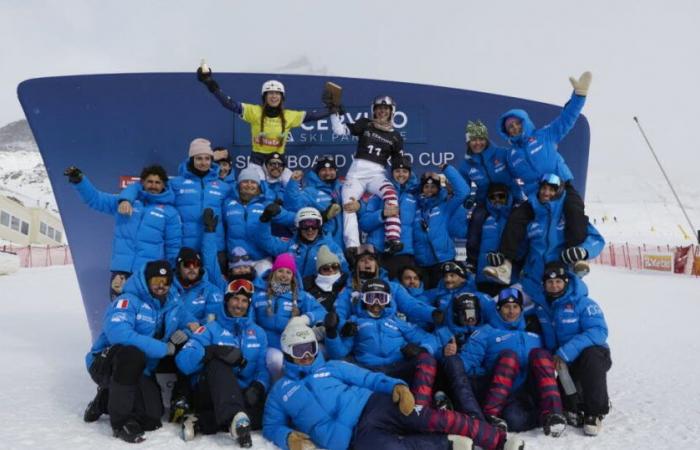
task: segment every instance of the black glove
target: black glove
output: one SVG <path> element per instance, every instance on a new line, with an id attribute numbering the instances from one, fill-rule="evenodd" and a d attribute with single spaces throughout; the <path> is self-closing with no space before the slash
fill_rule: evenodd
<path id="1" fill-rule="evenodd" d="M 502 253 L 498 252 L 489 252 L 486 256 L 487 258 L 487 262 L 492 266 L 498 266 L 502 265 L 505 261 L 505 257 Z"/>
<path id="2" fill-rule="evenodd" d="M 340 332 L 340 336 L 344 338 L 349 337 L 353 337 L 357 335 L 358 333 L 358 327 L 357 323 L 349 321 L 345 323 Z"/>
<path id="3" fill-rule="evenodd" d="M 217 82 L 213 79 L 211 69 L 207 72 L 202 71 L 201 66 L 197 70 L 197 79 L 201 82 L 206 85 L 209 91 L 213 93 L 219 90 L 219 86 Z"/>
<path id="4" fill-rule="evenodd" d="M 464 200 L 463 205 L 466 210 L 469 210 L 476 205 L 476 196 L 474 195 L 470 195 Z"/>
<path id="5" fill-rule="evenodd" d="M 441 310 L 436 308 L 431 314 L 432 319 L 434 324 L 439 326 L 443 324 L 445 317 L 444 312 Z"/>
<path id="6" fill-rule="evenodd" d="M 265 394 L 265 388 L 261 383 L 257 381 L 253 381 L 249 386 L 244 392 L 245 400 L 248 406 L 252 406 L 261 404 L 264 400 Z"/>
<path id="7" fill-rule="evenodd" d="M 326 314 L 324 321 L 324 325 L 326 333 L 326 337 L 333 339 L 337 337 L 337 329 L 339 321 L 339 316 L 334 309 Z"/>
<path id="8" fill-rule="evenodd" d="M 211 208 L 205 208 L 203 214 L 204 232 L 211 233 L 215 232 L 218 221 L 218 216 L 216 216 Z"/>
<path id="9" fill-rule="evenodd" d="M 71 166 L 64 170 L 64 175 L 68 177 L 68 181 L 73 184 L 77 184 L 81 182 L 83 177 L 82 171 L 78 168 L 74 166 Z"/>
<path id="10" fill-rule="evenodd" d="M 584 248 L 580 247 L 571 247 L 564 249 L 561 253 L 561 258 L 563 262 L 570 265 L 583 260 L 587 259 L 588 253 Z"/>
<path id="11" fill-rule="evenodd" d="M 463 264 L 465 271 L 472 275 L 476 273 L 476 266 L 474 263 L 467 261 L 466 260 Z"/>
<path id="12" fill-rule="evenodd" d="M 219 359 L 225 363 L 234 366 L 240 366 L 241 368 L 245 367 L 245 360 L 242 356 L 240 349 L 232 346 L 216 345 L 210 345 L 205 348 L 205 354 L 204 361 L 207 362 L 215 358 Z"/>
<path id="13" fill-rule="evenodd" d="M 273 217 L 278 216 L 281 212 L 281 203 L 279 199 L 271 203 L 266 206 L 263 212 L 259 218 L 260 222 L 266 223 L 271 221 Z"/>
<path id="14" fill-rule="evenodd" d="M 410 359 L 414 358 L 421 353 L 425 351 L 425 349 L 417 345 L 412 343 L 408 343 L 408 344 L 401 348 L 401 352 L 405 359 Z"/>

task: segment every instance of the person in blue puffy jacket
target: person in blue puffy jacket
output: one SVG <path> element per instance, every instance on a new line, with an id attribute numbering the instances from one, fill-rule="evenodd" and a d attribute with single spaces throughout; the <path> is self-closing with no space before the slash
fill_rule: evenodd
<path id="1" fill-rule="evenodd" d="M 186 441 L 192 440 L 197 434 L 212 434 L 225 430 L 235 437 L 242 447 L 251 447 L 250 430 L 259 430 L 262 426 L 262 418 L 266 394 L 270 386 L 270 379 L 265 362 L 267 343 L 266 332 L 253 321 L 253 310 L 250 306 L 254 288 L 250 280 L 238 279 L 228 285 L 224 302 L 218 305 L 216 320 L 198 328 L 176 358 L 176 362 L 181 371 L 189 376 L 194 386 L 194 414 L 187 416 L 182 425 L 182 438 Z"/>
<path id="2" fill-rule="evenodd" d="M 416 214 L 418 179 L 412 171 L 412 163 L 409 156 L 404 155 L 399 157 L 392 158 L 390 180 L 398 196 L 398 205 L 385 204 L 380 196 L 374 195 L 362 203 L 361 208 L 358 213 L 360 230 L 367 233 L 366 243 L 370 244 L 377 248 L 382 248 L 385 241 L 385 222 L 388 217 L 400 216 L 401 225 L 400 240 L 403 244 L 403 250 L 392 254 L 385 252 L 381 255 L 380 264 L 388 273 L 390 279 L 395 279 L 401 267 L 415 264 L 413 240 L 413 228 Z"/>
<path id="3" fill-rule="evenodd" d="M 527 253 L 521 274 L 520 279 L 524 291 L 530 298 L 541 298 L 543 294 L 542 281 L 543 270 L 546 263 L 559 260 L 571 266 L 573 271 L 583 277 L 588 271 L 588 265 L 586 260 L 594 258 L 604 249 L 605 241 L 594 226 L 588 223 L 586 239 L 575 247 L 566 247 L 564 235 L 566 220 L 563 210 L 565 199 L 568 194 L 563 188 L 563 182 L 555 174 L 547 174 L 543 177 L 537 197 L 528 201 L 534 213 L 534 220 L 527 225 Z"/>
<path id="4" fill-rule="evenodd" d="M 219 170 L 218 173 L 220 179 L 228 184 L 232 190 L 236 188 L 236 173 L 231 156 L 228 149 L 222 146 L 213 147 L 213 162 L 217 165 Z"/>
<path id="5" fill-rule="evenodd" d="M 304 207 L 312 207 L 320 211 L 324 219 L 324 232 L 332 237 L 334 241 L 340 248 L 344 248 L 343 233 L 343 220 L 341 204 L 342 200 L 342 184 L 337 176 L 337 166 L 333 155 L 323 155 L 317 160 L 313 171 L 307 172 L 303 178 L 304 185 L 301 184 L 302 179 L 294 173 L 286 187 L 284 203 L 285 207 L 293 211 L 297 211 Z"/>
<path id="6" fill-rule="evenodd" d="M 214 314 L 219 310 L 219 306 L 223 301 L 223 294 L 221 289 L 216 285 L 210 282 L 202 263 L 202 259 L 199 253 L 195 250 L 184 246 L 179 253 L 176 262 L 173 286 L 179 296 L 184 308 L 193 316 L 200 325 L 208 322 L 208 314 Z"/>
<path id="7" fill-rule="evenodd" d="M 467 271 L 463 263 L 456 261 L 447 261 L 440 266 L 440 273 L 442 277 L 437 286 L 426 294 L 437 309 L 444 310 L 455 295 L 462 292 L 476 292 L 476 288 L 473 275 Z"/>
<path id="8" fill-rule="evenodd" d="M 544 349 L 539 335 L 525 331 L 525 321 L 522 313 L 523 295 L 517 288 L 507 288 L 500 292 L 496 307 L 499 313 L 492 317 L 490 323 L 473 332 L 462 350 L 461 355 L 467 375 L 485 376 L 489 384 L 482 405 L 483 412 L 490 423 L 514 431 L 525 431 L 541 425 L 546 435 L 560 436 L 566 428 L 566 420 L 563 415 L 562 403 L 555 376 L 554 362 L 551 353 Z"/>
<path id="9" fill-rule="evenodd" d="M 85 422 L 94 422 L 104 413 L 108 413 L 114 436 L 128 442 L 141 442 L 145 431 L 153 430 L 160 427 L 163 409 L 160 391 L 154 376 L 156 367 L 163 358 L 174 355 L 177 349 L 188 340 L 187 321 L 188 317 L 171 287 L 173 273 L 168 262 L 163 259 L 148 263 L 128 280 L 122 293 L 106 310 L 103 322 L 103 330 L 86 356 L 86 366 L 91 377 L 98 386 L 98 392 L 94 400 L 87 407 L 84 416 Z"/>
<path id="10" fill-rule="evenodd" d="M 342 271 L 341 263 L 337 255 L 331 251 L 327 246 L 323 245 L 318 250 L 316 261 L 316 273 L 303 278 L 303 284 L 304 290 L 314 297 L 328 311 L 335 310 L 337 303 L 346 303 L 350 301 L 351 289 L 346 285 L 350 274 Z"/>
<path id="11" fill-rule="evenodd" d="M 584 426 L 584 432 L 589 435 L 598 435 L 603 417 L 609 412 L 609 400 L 606 375 L 612 364 L 607 340 L 608 330 L 604 315 L 599 305 L 588 297 L 588 290 L 584 282 L 570 272 L 562 262 L 552 262 L 545 266 L 543 278 L 545 297 L 535 299 L 534 312 L 539 322 L 546 347 L 554 353 L 554 360 L 559 373 L 566 371 L 580 388 L 578 392 L 566 396 L 567 417 L 573 425 Z"/>
<path id="12" fill-rule="evenodd" d="M 452 196 L 448 200 L 447 189 L 442 187 L 441 177 L 434 173 L 428 172 L 421 177 L 421 184 L 413 229 L 413 240 L 416 262 L 426 273 L 425 285 L 428 290 L 436 286 L 440 277 L 440 268 L 442 263 L 454 259 L 456 254 L 454 244 L 448 233 L 448 227 L 451 217 L 463 202 L 467 195 L 469 189 L 465 181 L 454 167 L 445 164 L 440 166 L 452 187 Z"/>
<path id="13" fill-rule="evenodd" d="M 544 174 L 554 174 L 562 180 L 567 194 L 563 210 L 566 218 L 565 236 L 565 247 L 570 248 L 579 246 L 586 238 L 588 219 L 582 198 L 572 185 L 573 175 L 558 150 L 558 144 L 573 128 L 583 107 L 592 78 L 591 72 L 585 72 L 578 80 L 570 78 L 574 91 L 570 99 L 564 107 L 559 117 L 543 128 L 536 129 L 525 110 L 515 109 L 506 112 L 499 118 L 499 132 L 511 145 L 508 155 L 508 167 L 528 198 L 537 198 L 539 188 L 538 184 Z M 511 261 L 516 257 L 517 246 L 524 239 L 527 224 L 532 220 L 532 210 L 524 204 L 513 210 L 503 233 L 499 253 L 501 257 L 492 261 L 492 266 L 500 266 L 504 264 L 504 260 Z M 502 284 L 510 284 L 506 265 L 501 274 Z"/>
<path id="14" fill-rule="evenodd" d="M 274 384 L 268 397 L 264 415 L 263 436 L 282 449 L 325 448 L 331 450 L 380 447 L 387 450 L 426 448 L 443 450 L 472 448 L 473 442 L 485 449 L 503 448 L 508 449 L 524 448 L 523 442 L 514 438 L 506 440 L 506 433 L 465 414 L 433 409 L 423 396 L 415 396 L 404 382 L 377 372 L 372 372 L 347 362 L 325 360 L 319 349 L 313 330 L 294 319 L 283 332 L 281 343 L 285 355 L 284 377 Z"/>
<path id="15" fill-rule="evenodd" d="M 267 278 L 267 283 L 263 290 L 256 290 L 252 300 L 257 324 L 263 328 L 267 334 L 268 346 L 266 361 L 267 366 L 273 379 L 280 378 L 283 357 L 280 347 L 280 335 L 291 318 L 301 316 L 306 322 L 312 326 L 322 325 L 326 312 L 323 306 L 314 298 L 302 289 L 300 279 L 298 275 L 294 256 L 289 253 L 282 253 L 277 257 Z"/>
<path id="16" fill-rule="evenodd" d="M 71 166 L 65 172 L 70 182 L 74 185 L 82 200 L 89 206 L 98 211 L 113 215 L 115 219 L 115 228 L 110 266 L 111 273 L 110 286 L 110 296 L 112 300 L 121 293 L 126 279 L 149 260 L 166 259 L 172 264 L 182 244 L 182 225 L 179 214 L 173 205 L 175 197 L 169 185 L 166 172 L 161 166 L 155 165 L 146 167 L 142 170 L 139 183 L 134 184 L 132 188 L 138 192 L 138 199 L 131 204 L 122 204 L 123 199 L 118 195 L 108 194 L 97 190 L 90 181 L 78 168 Z"/>

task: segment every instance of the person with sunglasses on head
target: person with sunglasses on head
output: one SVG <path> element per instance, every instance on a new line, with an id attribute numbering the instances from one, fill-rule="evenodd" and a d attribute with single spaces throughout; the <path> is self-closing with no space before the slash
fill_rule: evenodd
<path id="1" fill-rule="evenodd" d="M 270 254 L 277 255 L 288 252 L 294 254 L 301 279 L 316 274 L 317 255 L 320 248 L 325 246 L 338 257 L 343 272 L 349 272 L 349 267 L 342 250 L 332 238 L 324 233 L 323 224 L 323 217 L 319 211 L 311 207 L 304 207 L 297 211 L 294 222 L 297 231 L 291 240 L 285 240 L 272 235 L 271 227 L 266 223 L 261 223 L 259 230 L 260 245 Z"/>
<path id="2" fill-rule="evenodd" d="M 75 166 L 71 166 L 65 170 L 64 174 L 75 188 L 81 198 L 90 208 L 114 216 L 115 222 L 110 265 L 111 276 L 110 283 L 110 300 L 121 294 L 127 279 L 148 261 L 159 259 L 167 259 L 172 265 L 182 244 L 182 222 L 175 205 L 175 195 L 168 182 L 168 177 L 164 168 L 158 165 L 143 167 L 140 176 L 140 183 L 135 183 L 128 190 L 136 192 L 136 199 L 129 204 L 123 203 L 122 193 L 115 195 L 97 190 L 83 172 Z"/>
<path id="3" fill-rule="evenodd" d="M 452 217 L 466 198 L 469 191 L 469 187 L 456 169 L 450 165 L 444 164 L 439 167 L 444 175 L 431 172 L 427 172 L 422 175 L 419 195 L 413 229 L 413 241 L 416 263 L 426 272 L 425 289 L 431 289 L 436 286 L 440 278 L 440 269 L 443 263 L 454 259 L 456 255 L 454 243 L 449 234 L 449 225 Z M 444 184 L 444 176 L 452 187 L 452 195 L 448 196 L 448 190 Z"/>
<path id="4" fill-rule="evenodd" d="M 257 290 L 253 297 L 253 307 L 255 311 L 256 323 L 264 329 L 267 335 L 268 347 L 266 358 L 266 364 L 273 379 L 279 378 L 281 372 L 283 357 L 280 347 L 280 335 L 291 318 L 297 317 L 313 327 L 322 326 L 326 311 L 323 306 L 313 297 L 302 289 L 301 282 L 298 274 L 294 255 L 287 253 L 282 253 L 276 258 L 271 270 L 266 275 L 266 287 L 262 290 Z M 314 329 L 321 334 L 321 329 Z"/>
<path id="5" fill-rule="evenodd" d="M 162 426 L 163 404 L 160 389 L 155 379 L 155 371 L 163 360 L 172 356 L 190 338 L 187 326 L 190 316 L 183 308 L 172 285 L 173 273 L 169 263 L 164 260 L 155 260 L 147 263 L 128 280 L 121 295 L 108 306 L 103 319 L 103 329 L 86 356 L 86 363 L 90 376 L 98 386 L 97 394 L 84 413 L 84 422 L 96 422 L 103 413 L 109 414 L 114 436 L 127 442 L 136 443 L 144 441 L 144 431 L 152 431 Z"/>
<path id="6" fill-rule="evenodd" d="M 520 283 L 528 298 L 542 298 L 544 294 L 541 281 L 545 264 L 550 261 L 559 260 L 571 266 L 573 271 L 579 276 L 585 275 L 588 271 L 588 265 L 587 260 L 595 258 L 603 249 L 606 242 L 594 226 L 588 223 L 585 240 L 581 242 L 579 246 L 571 248 L 566 246 L 565 230 L 566 226 L 566 217 L 564 211 L 564 202 L 568 194 L 564 187 L 563 181 L 556 174 L 545 174 L 542 178 L 539 191 L 536 198 L 531 198 L 527 203 L 533 212 L 534 218 L 527 226 L 527 239 L 524 245 L 527 249 L 524 263 L 520 278 Z M 488 265 L 483 271 L 487 276 L 497 281 L 501 270 Z M 489 253 L 486 258 L 492 263 L 491 258 L 495 253 Z"/>
<path id="7" fill-rule="evenodd" d="M 554 353 L 554 362 L 561 379 L 561 372 L 570 373 L 572 381 L 578 388 L 565 397 L 566 414 L 569 424 L 583 428 L 585 435 L 595 436 L 600 432 L 603 417 L 609 412 L 609 399 L 607 387 L 607 374 L 612 364 L 609 345 L 607 343 L 608 329 L 603 312 L 598 303 L 589 297 L 587 286 L 566 265 L 559 261 L 552 261 L 545 266 L 542 279 L 544 287 L 544 298 L 539 297 L 535 298 L 534 312 L 539 322 L 541 333 L 546 347 Z"/>
<path id="8" fill-rule="evenodd" d="M 485 449 L 522 449 L 525 445 L 522 441 L 465 414 L 433 409 L 420 395 L 415 396 L 403 381 L 341 361 L 326 361 L 319 348 L 314 332 L 302 322 L 294 318 L 283 332 L 281 341 L 284 354 L 284 377 L 274 384 L 268 397 L 264 415 L 263 436 L 282 449 L 297 450 L 315 448 L 334 450 L 353 448 L 369 448 L 404 449 L 427 448 L 441 450 L 467 450 L 475 444 Z"/>
<path id="9" fill-rule="evenodd" d="M 252 149 L 249 160 L 249 167 L 254 168 L 262 179 L 265 175 L 263 168 L 265 157 L 271 153 L 284 154 L 289 134 L 293 128 L 328 117 L 332 112 L 341 107 L 339 103 L 327 101 L 324 93 L 324 100 L 327 110 L 319 111 L 292 110 L 285 107 L 286 91 L 283 83 L 273 79 L 265 81 L 261 88 L 261 104 L 255 104 L 245 103 L 234 100 L 223 91 L 213 77 L 212 70 L 203 63 L 197 70 L 197 78 L 213 94 L 223 107 L 231 111 L 250 125 Z M 282 177 L 285 183 L 289 180 L 292 172 L 285 168 Z"/>
<path id="10" fill-rule="evenodd" d="M 299 171 L 292 176 L 285 189 L 284 206 L 293 211 L 297 211 L 304 207 L 313 207 L 322 213 L 325 233 L 331 236 L 335 242 L 340 248 L 344 248 L 343 233 L 343 221 L 341 204 L 342 200 L 341 192 L 342 184 L 338 177 L 336 161 L 334 155 L 322 155 L 316 162 L 313 170 L 304 174 Z"/>
<path id="11" fill-rule="evenodd" d="M 383 252 L 380 261 L 381 266 L 387 270 L 389 278 L 393 280 L 398 276 L 398 272 L 401 267 L 415 264 L 413 237 L 413 230 L 417 199 L 418 179 L 412 170 L 412 161 L 408 155 L 392 157 L 390 169 L 391 175 L 390 180 L 398 196 L 398 205 L 386 204 L 379 196 L 375 195 L 361 202 L 361 208 L 359 212 L 359 224 L 361 231 L 367 233 L 366 243 L 372 244 L 376 248 L 382 248 L 385 238 L 385 223 L 389 217 L 400 217 L 401 229 L 400 240 L 403 244 L 403 250 L 393 253 Z"/>
<path id="12" fill-rule="evenodd" d="M 181 436 L 183 440 L 190 441 L 198 434 L 214 434 L 220 431 L 227 431 L 243 447 L 252 447 L 250 431 L 261 429 L 266 393 L 270 386 L 270 378 L 265 362 L 267 347 L 267 337 L 265 331 L 255 323 L 251 302 L 255 288 L 249 280 L 237 279 L 228 284 L 223 303 L 218 305 L 216 320 L 198 328 L 176 358 L 176 362 L 181 371 L 189 376 L 193 386 L 193 413 L 187 416 L 182 424 Z"/>
<path id="13" fill-rule="evenodd" d="M 489 323 L 473 332 L 460 353 L 467 375 L 481 377 L 478 383 L 477 396 L 482 398 L 482 412 L 491 424 L 512 431 L 527 431 L 541 425 L 546 436 L 561 437 L 566 427 L 566 421 L 556 380 L 554 361 L 551 353 L 545 349 L 539 335 L 526 331 L 523 310 L 523 293 L 515 288 L 506 288 L 499 293 L 496 308 L 498 313 L 492 316 Z"/>
<path id="14" fill-rule="evenodd" d="M 507 155 L 507 162 L 509 170 L 528 198 L 532 199 L 538 197 L 540 179 L 546 174 L 553 174 L 559 177 L 562 182 L 562 188 L 566 193 L 562 211 L 565 219 L 564 246 L 572 254 L 571 264 L 583 260 L 579 251 L 588 234 L 588 218 L 585 214 L 585 207 L 582 198 L 573 186 L 573 174 L 558 151 L 559 144 L 573 128 L 585 103 L 592 78 L 591 72 L 584 72 L 579 79 L 569 77 L 574 91 L 558 117 L 546 126 L 537 129 L 525 110 L 513 109 L 506 112 L 499 117 L 499 133 L 510 145 Z M 533 218 L 532 210 L 526 203 L 513 209 L 504 231 L 500 248 L 490 262 L 494 272 L 498 272 L 497 282 L 506 285 L 510 284 L 511 263 L 516 256 L 518 245 L 526 236 L 526 228 Z"/>

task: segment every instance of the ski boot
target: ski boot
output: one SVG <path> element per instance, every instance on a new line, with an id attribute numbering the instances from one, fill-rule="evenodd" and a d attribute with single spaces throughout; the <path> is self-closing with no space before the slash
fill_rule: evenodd
<path id="1" fill-rule="evenodd" d="M 507 434 L 508 428 L 507 422 L 503 419 L 499 417 L 491 415 L 486 415 L 485 417 L 487 422 L 491 425 L 501 430 Z"/>
<path id="2" fill-rule="evenodd" d="M 583 427 L 583 422 L 584 418 L 583 413 L 576 411 L 572 411 L 564 410 L 564 416 L 566 419 L 568 425 L 574 427 L 579 428 Z"/>
<path id="3" fill-rule="evenodd" d="M 403 250 L 404 246 L 402 242 L 401 241 L 397 239 L 392 239 L 394 240 L 389 240 L 385 241 L 385 252 L 391 255 L 398 253 Z"/>
<path id="4" fill-rule="evenodd" d="M 198 420 L 196 416 L 192 414 L 187 415 L 182 423 L 181 433 L 181 437 L 183 441 L 188 442 L 194 439 L 199 432 L 199 426 L 197 422 Z"/>
<path id="5" fill-rule="evenodd" d="M 583 431 L 585 435 L 590 436 L 597 436 L 602 428 L 602 416 L 590 415 L 585 415 L 583 422 Z"/>
<path id="6" fill-rule="evenodd" d="M 433 404 L 435 409 L 444 410 L 449 410 L 451 411 L 455 409 L 452 402 L 445 392 L 440 390 L 435 392 L 433 396 Z"/>
<path id="7" fill-rule="evenodd" d="M 84 421 L 89 424 L 98 420 L 102 414 L 106 412 L 106 407 L 108 396 L 108 392 L 107 388 L 102 387 L 98 387 L 96 395 L 94 399 L 88 404 L 84 413 Z"/>
<path id="8" fill-rule="evenodd" d="M 230 426 L 230 435 L 236 439 L 239 446 L 244 448 L 248 448 L 252 447 L 251 429 L 250 420 L 246 413 L 240 412 L 234 416 Z"/>
<path id="9" fill-rule="evenodd" d="M 549 436 L 550 435 L 555 438 L 560 436 L 564 433 L 567 424 L 566 419 L 563 415 L 556 413 L 552 413 L 547 415 L 544 419 L 543 430 L 545 435 Z"/>
<path id="10" fill-rule="evenodd" d="M 170 411 L 169 422 L 174 423 L 181 423 L 184 419 L 185 415 L 190 412 L 190 407 L 188 402 L 185 397 L 179 397 L 172 400 L 171 405 Z"/>
<path id="11" fill-rule="evenodd" d="M 113 436 L 122 440 L 129 443 L 140 443 L 145 440 L 144 436 L 144 432 L 141 426 L 136 420 L 130 419 L 123 425 L 119 428 L 113 429 Z"/>
<path id="12" fill-rule="evenodd" d="M 486 266 L 482 271 L 485 276 L 492 281 L 506 286 L 510 284 L 512 269 L 512 265 L 510 261 L 506 259 L 501 265 L 495 266 Z"/>

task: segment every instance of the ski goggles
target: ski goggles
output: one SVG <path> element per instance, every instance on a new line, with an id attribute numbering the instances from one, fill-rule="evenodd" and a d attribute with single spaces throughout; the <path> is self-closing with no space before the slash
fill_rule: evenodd
<path id="1" fill-rule="evenodd" d="M 503 304 L 513 303 L 517 304 L 522 307 L 523 301 L 522 293 L 518 289 L 514 288 L 506 288 L 501 291 L 498 296 L 497 303 L 497 308 L 500 308 Z"/>
<path id="2" fill-rule="evenodd" d="M 248 296 L 252 295 L 254 291 L 254 287 L 252 283 L 248 280 L 244 279 L 237 279 L 228 284 L 226 291 L 226 294 L 243 294 Z"/>
<path id="3" fill-rule="evenodd" d="M 306 219 L 299 222 L 299 229 L 301 230 L 320 229 L 321 225 L 319 221 L 316 219 Z"/>
<path id="4" fill-rule="evenodd" d="M 375 305 L 386 306 L 390 301 L 390 294 L 383 292 L 367 292 L 362 294 L 362 300 L 365 304 L 370 306 Z"/>
<path id="5" fill-rule="evenodd" d="M 336 263 L 332 263 L 330 264 L 326 264 L 319 267 L 318 272 L 323 274 L 324 273 L 332 273 L 336 272 L 340 270 L 340 264 Z"/>
<path id="6" fill-rule="evenodd" d="M 552 185 L 558 187 L 560 187 L 562 183 L 561 179 L 558 175 L 550 173 L 542 176 L 540 180 L 540 184 L 547 184 Z"/>
<path id="7" fill-rule="evenodd" d="M 293 357 L 297 359 L 302 359 L 308 356 L 311 357 L 315 357 L 318 352 L 318 346 L 316 341 L 313 341 L 296 344 L 291 347 L 291 352 Z"/>

